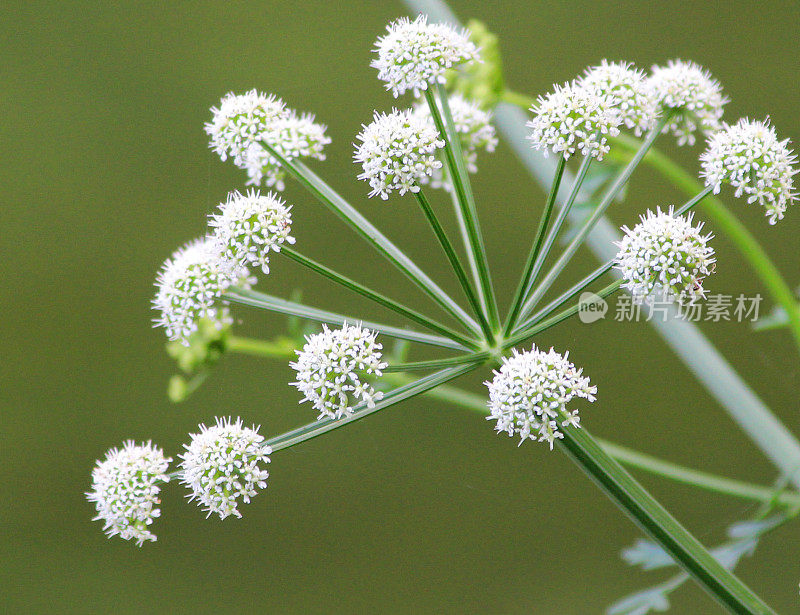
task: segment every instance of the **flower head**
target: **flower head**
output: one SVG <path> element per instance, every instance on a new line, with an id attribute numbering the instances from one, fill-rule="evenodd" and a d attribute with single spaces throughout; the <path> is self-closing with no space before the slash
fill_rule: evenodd
<path id="1" fill-rule="evenodd" d="M 212 121 L 205 124 L 205 131 L 209 135 L 211 148 L 219 154 L 223 161 L 230 155 L 238 166 L 243 164 L 245 154 L 252 144 L 260 140 L 271 128 L 272 122 L 288 115 L 284 102 L 272 95 L 266 95 L 254 89 L 244 94 L 236 95 L 232 91 L 223 97 L 218 108 L 212 107 Z"/>
<path id="2" fill-rule="evenodd" d="M 677 137 L 679 145 L 687 144 L 693 145 L 695 141 L 695 132 L 700 129 L 709 134 L 719 129 L 724 106 L 729 100 L 722 95 L 722 89 L 719 83 L 711 77 L 710 73 L 694 63 L 677 60 L 671 60 L 666 67 L 653 65 L 651 77 L 647 80 L 652 93 L 660 105 L 674 113 L 663 129 L 664 134 L 670 132 Z"/>
<path id="3" fill-rule="evenodd" d="M 477 173 L 477 160 L 478 150 L 484 149 L 488 152 L 493 152 L 498 144 L 495 127 L 491 124 L 492 112 L 482 110 L 477 103 L 467 100 L 459 94 L 452 94 L 449 98 L 449 104 L 456 130 L 459 136 L 462 151 L 468 172 Z M 444 166 L 433 170 L 430 183 L 435 188 L 444 187 L 450 189 L 449 181 L 444 179 Z M 429 106 L 423 101 L 414 106 L 414 113 L 427 121 L 430 126 L 434 126 Z"/>
<path id="4" fill-rule="evenodd" d="M 281 198 L 271 192 L 263 196 L 257 191 L 250 191 L 244 195 L 238 192 L 230 193 L 226 202 L 220 205 L 220 213 L 211 216 L 210 225 L 213 229 L 212 239 L 216 242 L 217 250 L 225 258 L 241 267 L 251 265 L 260 267 L 265 274 L 269 273 L 269 251 L 279 252 L 284 241 L 291 244 L 296 240 L 290 235 L 292 222 L 290 209 Z"/>
<path id="5" fill-rule="evenodd" d="M 251 498 L 257 494 L 257 489 L 266 489 L 269 473 L 262 465 L 270 462 L 271 447 L 263 444 L 264 438 L 258 432 L 258 427 L 249 428 L 243 427 L 240 417 L 234 422 L 229 418 L 216 418 L 216 424 L 210 427 L 201 424 L 199 434 L 190 434 L 191 442 L 185 446 L 186 452 L 181 455 L 182 481 L 193 491 L 188 497 L 190 501 L 197 500 L 208 514 L 217 513 L 222 520 L 231 515 L 241 517 L 238 507 L 240 497 L 244 503 L 249 503 Z"/>
<path id="6" fill-rule="evenodd" d="M 477 47 L 469 40 L 468 30 L 459 31 L 446 24 L 428 24 L 426 15 L 419 15 L 413 22 L 404 16 L 387 26 L 387 34 L 377 40 L 375 50 L 378 57 L 371 62 L 371 66 L 378 70 L 378 78 L 386 83 L 386 90 L 391 90 L 396 97 L 411 89 L 416 97 L 420 90 L 426 90 L 430 84 L 443 83 L 445 71 L 462 63 L 479 60 Z"/>
<path id="7" fill-rule="evenodd" d="M 730 183 L 735 189 L 736 198 L 746 195 L 748 203 L 757 202 L 765 208 L 770 224 L 775 224 L 777 220 L 782 219 L 788 205 L 798 199 L 797 194 L 793 192 L 794 186 L 793 176 L 799 171 L 792 166 L 798 159 L 788 146 L 790 140 L 779 141 L 774 128 L 768 121 L 760 122 L 744 118 L 734 125 L 723 124 L 723 129 L 712 135 L 705 152 L 700 157 L 702 169 L 701 173 L 707 186 L 713 186 L 715 194 L 719 192 L 722 183 Z"/>
<path id="8" fill-rule="evenodd" d="M 625 281 L 623 287 L 629 289 L 635 302 L 639 303 L 657 291 L 661 291 L 666 297 L 691 302 L 705 295 L 700 281 L 709 274 L 714 261 L 714 249 L 707 245 L 712 235 L 701 235 L 703 224 L 692 226 L 692 216 L 674 216 L 672 207 L 667 214 L 659 209 L 655 213 L 649 211 L 641 217 L 641 222 L 632 229 L 622 227 L 625 234 L 621 241 L 616 243 L 619 249 L 616 259 L 616 268 L 620 270 Z"/>
<path id="9" fill-rule="evenodd" d="M 325 132 L 327 127 L 314 121 L 314 116 L 310 114 L 299 115 L 293 110 L 271 122 L 269 130 L 264 132 L 260 140 L 266 142 L 288 161 L 300 158 L 312 158 L 325 161 L 324 146 L 332 142 Z M 284 189 L 285 170 L 281 166 L 277 159 L 258 143 L 253 143 L 244 154 L 242 166 L 248 173 L 248 185 L 262 185 L 280 190 Z"/>
<path id="10" fill-rule="evenodd" d="M 581 86 L 596 90 L 602 95 L 611 99 L 613 112 L 619 115 L 621 122 L 638 136 L 652 127 L 659 112 L 658 103 L 647 86 L 644 73 L 627 62 L 610 63 L 606 60 L 602 60 L 601 64 L 587 70 L 584 77 L 580 81 Z"/>
<path id="11" fill-rule="evenodd" d="M 380 376 L 387 365 L 382 359 L 382 345 L 376 341 L 377 333 L 357 325 L 344 324 L 341 329 L 331 330 L 324 326 L 322 332 L 306 337 L 307 343 L 298 353 L 298 360 L 289 365 L 297 372 L 297 381 L 291 383 L 304 395 L 302 401 L 310 401 L 319 413 L 319 417 L 339 418 L 352 412 L 353 406 L 360 401 L 371 407 L 383 396 L 364 380 L 364 376 Z"/>
<path id="12" fill-rule="evenodd" d="M 365 127 L 356 138 L 362 142 L 356 146 L 354 160 L 362 165 L 363 171 L 358 178 L 369 182 L 372 189 L 369 196 L 379 195 L 385 200 L 391 192 L 397 190 L 401 195 L 409 191 L 418 193 L 420 184 L 427 183 L 434 170 L 442 166 L 436 155 L 438 149 L 446 145 L 432 124 L 410 110 L 402 111 L 393 110 L 390 114 L 381 114 L 375 113 L 373 122 Z"/>
<path id="13" fill-rule="evenodd" d="M 573 82 L 560 86 L 556 85 L 551 93 L 539 98 L 531 110 L 535 117 L 526 124 L 532 131 L 529 137 L 536 149 L 544 149 L 545 156 L 550 149 L 555 153 L 562 152 L 567 159 L 577 151 L 586 156 L 592 156 L 600 160 L 610 150 L 606 138 L 619 134 L 620 117 L 613 109 L 613 100 L 599 92 L 596 88 L 585 87 Z"/>
<path id="14" fill-rule="evenodd" d="M 133 441 L 126 441 L 121 449 L 113 448 L 108 451 L 104 460 L 98 462 L 92 473 L 92 490 L 86 494 L 89 501 L 95 503 L 97 515 L 94 519 L 105 521 L 104 530 L 109 537 L 117 535 L 126 540 L 134 539 L 139 547 L 145 540 L 156 541 L 157 537 L 149 529 L 154 519 L 160 516 L 159 503 L 160 483 L 170 481 L 166 473 L 171 459 L 165 457 L 162 450 L 155 447 L 149 442 L 136 446 Z"/>
<path id="15" fill-rule="evenodd" d="M 224 258 L 213 239 L 206 238 L 193 241 L 176 251 L 162 266 L 156 281 L 157 291 L 152 307 L 161 313 L 154 321 L 155 326 L 164 326 L 169 339 L 183 341 L 197 329 L 199 321 L 204 318 L 222 324 L 231 323 L 227 309 L 219 298 L 230 285 L 248 286 L 252 281 L 247 270 Z"/>
<path id="16" fill-rule="evenodd" d="M 494 371 L 493 381 L 484 383 L 488 386 L 490 415 L 487 420 L 496 420 L 496 431 L 520 436 L 521 442 L 527 439 L 548 442 L 552 450 L 555 439 L 564 437 L 559 428 L 569 424 L 579 427 L 578 410 L 570 410 L 566 407 L 575 397 L 584 398 L 591 402 L 595 401 L 596 387 L 591 385 L 588 377 L 582 376 L 582 371 L 568 361 L 568 353 L 562 356 L 551 348 L 549 352 L 540 351 L 534 346 L 531 351 L 519 353 L 515 348 L 511 357 L 504 358 L 500 369 Z"/>

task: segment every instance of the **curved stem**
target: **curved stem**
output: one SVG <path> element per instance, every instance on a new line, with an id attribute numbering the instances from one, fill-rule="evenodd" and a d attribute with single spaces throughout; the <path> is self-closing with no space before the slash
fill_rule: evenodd
<path id="1" fill-rule="evenodd" d="M 415 194 L 418 203 L 430 225 L 463 289 L 466 296 L 475 313 L 487 341 L 492 339 L 493 334 L 470 282 L 453 246 L 446 234 L 421 187 Z"/>
<path id="2" fill-rule="evenodd" d="M 507 336 L 514 326 L 533 275 L 534 265 L 538 262 L 547 229 L 566 164 L 566 160 L 562 153 L 559 158 L 554 176 L 546 202 L 545 207 L 540 219 L 535 238 L 528 256 L 524 269 L 523 275 L 519 283 L 513 299 L 511 308 L 504 324 L 503 333 Z"/>
<path id="3" fill-rule="evenodd" d="M 393 264 L 444 310 L 478 336 L 480 329 L 477 323 L 400 249 L 396 246 L 359 212 L 299 160 L 289 161 L 268 144 L 263 142 L 259 143 L 296 179 L 313 195 Z"/>
<path id="4" fill-rule="evenodd" d="M 718 197 L 710 196 L 703 201 L 704 211 L 714 222 L 732 241 L 766 288 L 773 300 L 785 310 L 788 316 L 790 329 L 798 349 L 800 352 L 800 306 L 791 289 L 775 265 L 761 245 L 736 216 L 732 214 Z M 652 148 L 642 161 L 687 194 L 694 194 L 703 189 L 702 183 L 661 152 Z M 631 151 L 637 147 L 637 140 L 626 135 L 621 135 L 613 139 L 614 144 Z"/>
<path id="5" fill-rule="evenodd" d="M 389 298 L 358 283 L 347 277 L 336 272 L 322 264 L 301 254 L 292 248 L 283 246 L 281 252 L 296 262 L 351 290 L 435 332 L 467 346 L 472 345 L 473 341 L 459 333 Z"/>
<path id="6" fill-rule="evenodd" d="M 346 323 L 353 324 L 359 323 L 365 327 L 386 335 L 415 342 L 457 350 L 478 350 L 477 344 L 463 345 L 451 339 L 368 321 L 314 308 L 252 290 L 237 288 L 229 288 L 223 295 L 223 299 L 277 312 L 335 325 L 340 326 Z"/>

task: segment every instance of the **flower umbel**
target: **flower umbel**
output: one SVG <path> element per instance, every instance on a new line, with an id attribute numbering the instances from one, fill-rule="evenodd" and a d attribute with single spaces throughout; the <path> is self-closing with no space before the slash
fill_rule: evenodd
<path id="1" fill-rule="evenodd" d="M 201 317 L 223 324 L 232 323 L 227 309 L 220 299 L 223 292 L 233 284 L 247 287 L 252 281 L 247 270 L 224 258 L 213 239 L 207 238 L 193 241 L 178 250 L 164 263 L 156 281 L 157 293 L 152 306 L 161 313 L 154 321 L 155 326 L 164 326 L 170 340 L 184 340 L 196 330 Z"/>
<path id="2" fill-rule="evenodd" d="M 793 192 L 794 186 L 793 176 L 799 171 L 792 166 L 798 159 L 788 146 L 790 140 L 779 141 L 775 130 L 768 120 L 763 122 L 743 118 L 735 125 L 722 124 L 724 128 L 711 136 L 706 150 L 701 156 L 701 175 L 705 180 L 706 185 L 714 188 L 714 194 L 719 193 L 722 183 L 728 183 L 735 187 L 735 197 L 747 196 L 747 203 L 757 202 L 765 208 L 770 224 L 775 224 L 777 220 L 782 219 L 788 205 L 798 199 L 797 194 Z"/>
<path id="3" fill-rule="evenodd" d="M 297 381 L 291 383 L 304 395 L 302 401 L 310 401 L 319 413 L 319 418 L 325 417 L 336 418 L 350 414 L 354 405 L 359 402 L 365 402 L 369 408 L 382 397 L 363 377 L 370 376 L 379 377 L 388 364 L 382 361 L 382 345 L 376 341 L 377 333 L 357 325 L 345 324 L 341 329 L 331 330 L 325 325 L 322 332 L 306 337 L 307 342 L 301 351 L 297 351 L 298 360 L 289 365 L 297 372 Z"/>
<path id="4" fill-rule="evenodd" d="M 270 462 L 271 447 L 263 444 L 264 438 L 258 432 L 258 427 L 249 428 L 243 427 L 241 419 L 217 418 L 216 424 L 210 427 L 200 424 L 200 434 L 190 434 L 191 442 L 185 446 L 186 452 L 181 455 L 182 481 L 193 491 L 188 497 L 190 501 L 197 500 L 208 514 L 217 513 L 222 520 L 231 515 L 242 518 L 238 509 L 239 497 L 246 504 L 257 494 L 258 489 L 266 489 L 269 472 L 262 465 Z"/>
<path id="5" fill-rule="evenodd" d="M 244 94 L 236 95 L 232 91 L 223 97 L 218 108 L 212 107 L 212 121 L 205 124 L 205 130 L 210 138 L 210 147 L 219 154 L 223 162 L 230 155 L 236 164 L 241 166 L 244 162 L 244 157 L 251 145 L 261 139 L 266 132 L 270 130 L 272 123 L 279 118 L 286 117 L 288 113 L 283 102 L 274 96 L 261 93 L 254 89 Z"/>
<path id="6" fill-rule="evenodd" d="M 251 265 L 260 267 L 265 274 L 269 273 L 269 251 L 279 252 L 281 245 L 285 242 L 292 244 L 296 241 L 290 234 L 292 221 L 290 209 L 281 198 L 271 192 L 263 196 L 257 191 L 251 190 L 244 195 L 238 192 L 230 193 L 226 202 L 220 205 L 220 213 L 211 216 L 210 225 L 213 230 L 213 239 L 216 243 L 217 249 L 224 257 L 242 267 Z"/>
<path id="7" fill-rule="evenodd" d="M 491 124 L 492 113 L 481 109 L 477 103 L 465 99 L 459 94 L 451 94 L 449 98 L 449 104 L 456 130 L 459 137 L 466 167 L 469 173 L 476 173 L 478 150 L 483 149 L 490 153 L 494 151 L 498 143 L 495 127 Z M 450 182 L 444 178 L 444 165 L 433 170 L 430 184 L 435 188 L 444 187 L 450 190 Z M 429 106 L 423 101 L 414 106 L 414 113 L 425 119 L 430 126 L 434 126 Z"/>
<path id="8" fill-rule="evenodd" d="M 366 126 L 357 137 L 361 142 L 356 148 L 354 160 L 362 165 L 363 171 L 358 178 L 369 182 L 372 189 L 370 197 L 377 195 L 386 200 L 391 192 L 397 191 L 402 195 L 409 191 L 418 193 L 420 185 L 428 182 L 434 170 L 441 168 L 442 162 L 435 156 L 438 149 L 443 148 L 445 144 L 431 122 L 409 110 L 401 111 L 393 110 L 391 114 L 375 113 L 373 122 Z"/>
<path id="9" fill-rule="evenodd" d="M 581 86 L 590 88 L 611 99 L 613 112 L 619 115 L 622 124 L 631 129 L 639 136 L 651 128 L 654 123 L 659 111 L 658 103 L 647 86 L 644 73 L 627 62 L 611 63 L 604 59 L 600 65 L 588 69 L 580 82 Z"/>
<path id="10" fill-rule="evenodd" d="M 711 77 L 710 73 L 694 63 L 671 59 L 666 66 L 652 66 L 652 76 L 648 79 L 648 85 L 659 104 L 672 111 L 673 115 L 664 127 L 663 132 L 672 134 L 677 137 L 679 145 L 695 143 L 695 132 L 700 129 L 708 135 L 719 129 L 724 105 L 729 101 L 722 93 L 722 89 L 719 83 Z"/>
<path id="11" fill-rule="evenodd" d="M 159 503 L 160 483 L 170 481 L 166 471 L 172 459 L 165 457 L 162 450 L 155 447 L 149 442 L 136 446 L 133 441 L 126 441 L 121 449 L 113 448 L 108 451 L 104 460 L 98 462 L 92 473 L 92 490 L 86 494 L 89 501 L 95 503 L 97 514 L 94 520 L 103 520 L 105 533 L 110 537 L 117 535 L 126 540 L 134 540 L 141 547 L 145 540 L 156 541 L 157 537 L 149 528 L 155 518 L 160 517 Z"/>
<path id="12" fill-rule="evenodd" d="M 546 156 L 549 150 L 557 154 L 562 152 L 566 160 L 577 152 L 585 156 L 592 156 L 600 160 L 610 149 L 606 138 L 619 134 L 620 115 L 613 110 L 613 100 L 595 88 L 585 87 L 573 82 L 560 86 L 556 85 L 551 93 L 539 98 L 531 110 L 535 117 L 526 124 L 531 130 L 529 137 L 535 149 L 543 149 Z"/>
<path id="13" fill-rule="evenodd" d="M 631 229 L 626 226 L 622 228 L 625 234 L 620 242 L 615 242 L 619 249 L 616 259 L 616 268 L 620 270 L 625 281 L 622 286 L 630 290 L 634 302 L 640 303 L 647 297 L 660 290 L 668 299 L 677 299 L 682 302 L 690 302 L 705 296 L 701 283 L 704 277 L 710 274 L 714 259 L 714 249 L 707 245 L 712 235 L 701 235 L 703 223 L 692 227 L 692 214 L 685 216 L 674 216 L 672 207 L 667 214 L 659 209 L 655 213 L 649 211 L 641 217 L 641 222 Z"/>
<path id="14" fill-rule="evenodd" d="M 260 141 L 266 142 L 284 158 L 291 161 L 300 158 L 311 158 L 325 161 L 324 146 L 331 143 L 331 139 L 325 134 L 326 126 L 315 122 L 313 114 L 299 114 L 290 110 L 286 115 L 275 119 L 261 136 Z M 248 185 L 262 185 L 280 190 L 284 189 L 285 171 L 274 156 L 270 155 L 259 143 L 253 143 L 245 153 L 242 165 L 248 173 Z"/>
<path id="15" fill-rule="evenodd" d="M 387 26 L 387 34 L 379 38 L 374 49 L 378 57 L 371 62 L 371 66 L 378 70 L 378 77 L 396 97 L 410 89 L 416 97 L 421 90 L 426 90 L 430 84 L 444 83 L 446 70 L 466 62 L 479 60 L 478 49 L 469 39 L 468 30 L 459 31 L 446 24 L 427 23 L 427 15 L 419 15 L 413 22 L 404 16 Z"/>
<path id="16" fill-rule="evenodd" d="M 504 358 L 500 369 L 494 371 L 493 381 L 484 383 L 488 386 L 490 415 L 487 420 L 496 420 L 496 431 L 521 436 L 520 444 L 527 439 L 549 443 L 551 451 L 556 439 L 564 438 L 560 428 L 569 425 L 580 427 L 578 410 L 570 410 L 566 407 L 575 397 L 584 398 L 591 402 L 595 401 L 596 387 L 591 385 L 588 377 L 582 376 L 582 371 L 568 361 L 568 353 L 562 356 L 551 348 L 548 352 L 540 351 L 534 346 L 530 352 L 518 352 L 515 348 L 511 357 Z"/>

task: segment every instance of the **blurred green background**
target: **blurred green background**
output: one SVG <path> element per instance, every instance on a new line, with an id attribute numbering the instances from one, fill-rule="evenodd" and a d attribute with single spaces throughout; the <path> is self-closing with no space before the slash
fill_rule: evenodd
<path id="1" fill-rule="evenodd" d="M 2 184 L 3 353 L 0 374 L 3 474 L 0 611 L 11 613 L 207 613 L 257 611 L 289 612 L 598 613 L 622 595 L 666 578 L 667 574 L 631 571 L 618 556 L 640 533 L 563 454 L 495 435 L 482 417 L 420 398 L 273 457 L 269 489 L 244 508 L 244 519 L 207 519 L 176 484 L 165 488 L 157 543 L 142 547 L 104 537 L 85 496 L 94 460 L 127 438 L 152 439 L 174 457 L 198 422 L 233 413 L 273 435 L 314 418 L 287 383 L 293 374 L 283 363 L 237 356 L 227 357 L 200 392 L 183 405 L 169 404 L 164 391 L 175 364 L 164 354 L 164 332 L 150 329 L 152 285 L 158 267 L 174 248 L 204 232 L 205 217 L 230 190 L 244 186 L 244 174 L 210 153 L 201 127 L 224 92 L 257 88 L 278 94 L 292 107 L 315 112 L 333 139 L 326 162 L 312 165 L 449 289 L 456 290 L 415 206 L 409 200 L 369 201 L 351 158 L 354 136 L 375 110 L 410 103 L 387 95 L 369 65 L 373 41 L 405 8 L 398 2 L 6 2 L 0 24 Z M 517 90 L 538 95 L 604 58 L 631 60 L 645 68 L 673 57 L 692 59 L 711 69 L 730 97 L 726 118 L 770 116 L 782 137 L 800 138 L 797 23 L 798 2 L 484 2 L 459 0 L 452 6 L 461 19 L 480 18 L 501 37 L 508 83 Z M 621 325 L 607 319 L 591 326 L 570 321 L 543 335 L 539 344 L 569 351 L 599 387 L 598 403 L 583 408 L 584 423 L 597 434 L 693 466 L 767 484 L 776 472 L 646 324 Z M 509 301 L 544 197 L 503 144 L 494 156 L 482 156 L 475 188 L 500 297 Z M 797 409 L 798 361 L 785 330 L 753 335 L 745 324 L 704 324 L 702 328 L 788 426 L 800 434 Z M 436 309 L 294 184 L 284 194 L 294 207 L 299 249 L 434 314 Z M 780 612 L 799 612 L 800 544 L 796 522 L 768 536 L 738 572 Z M 752 506 L 641 475 L 656 496 L 708 545 L 720 541 L 726 524 L 753 514 Z M 390 320 L 384 313 L 276 257 L 272 273 L 259 287 L 282 296 L 301 286 L 309 304 Z M 797 246 L 800 212 L 791 210 L 783 223 L 771 228 L 758 207 L 747 208 L 727 192 L 723 197 L 763 242 L 793 285 L 800 283 Z M 629 199 L 610 211 L 615 223 L 631 223 L 644 208 L 684 200 L 645 170 L 635 175 Z M 730 244 L 721 236 L 711 292 L 755 293 L 760 287 Z M 284 319 L 238 307 L 239 332 L 267 337 L 283 331 Z M 674 596 L 674 613 L 712 613 L 719 607 L 689 583 Z M 596 264 L 584 252 L 565 273 L 573 281 Z M 700 146 L 675 153 L 693 170 Z M 487 372 L 460 383 L 477 392 Z"/>

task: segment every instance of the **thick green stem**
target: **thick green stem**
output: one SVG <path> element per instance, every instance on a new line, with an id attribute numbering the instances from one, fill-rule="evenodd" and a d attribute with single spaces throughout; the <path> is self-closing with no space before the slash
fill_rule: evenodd
<path id="1" fill-rule="evenodd" d="M 457 196 L 467 233 L 467 241 L 465 247 L 471 255 L 470 263 L 474 263 L 476 268 L 474 273 L 477 279 L 479 298 L 485 309 L 487 318 L 493 330 L 499 328 L 499 317 L 488 266 L 488 262 L 473 195 L 461 148 L 460 139 L 453 120 L 447 93 L 443 85 L 437 86 L 441 107 L 441 113 L 434 96 L 433 88 L 429 88 L 424 92 L 435 125 L 445 143 L 445 156 L 454 192 Z"/>
<path id="2" fill-rule="evenodd" d="M 373 225 L 365 217 L 301 162 L 297 160 L 288 161 L 267 143 L 261 142 L 262 146 L 296 179 L 314 196 L 392 263 L 416 285 L 448 313 L 477 335 L 481 332 L 477 323 L 400 249 L 396 246 Z"/>
<path id="3" fill-rule="evenodd" d="M 537 230 L 534 241 L 528 256 L 523 273 L 512 301 L 512 305 L 505 322 L 503 332 L 506 337 L 514 327 L 532 277 L 535 264 L 539 259 L 540 253 L 547 231 L 550 218 L 554 208 L 556 197 L 558 193 L 566 163 L 566 158 L 562 154 L 559 158 L 553 180 Z"/>
<path id="4" fill-rule="evenodd" d="M 465 294 L 477 317 L 485 338 L 491 341 L 493 333 L 485 316 L 483 310 L 464 269 L 452 244 L 446 234 L 421 187 L 415 195 L 422 211 L 429 223 L 463 289 Z"/>
<path id="5" fill-rule="evenodd" d="M 789 327 L 800 352 L 800 306 L 789 285 L 762 246 L 738 218 L 731 213 L 720 199 L 714 196 L 710 196 L 703 200 L 704 211 L 711 218 L 721 231 L 728 236 L 757 275 L 774 301 L 784 309 L 788 315 Z M 695 194 L 704 188 L 702 183 L 661 152 L 652 148 L 642 161 L 687 194 Z M 638 148 L 638 140 L 626 135 L 621 135 L 612 140 L 614 144 L 630 152 Z"/>
<path id="6" fill-rule="evenodd" d="M 230 335 L 225 338 L 225 350 L 238 353 L 269 358 L 285 358 L 294 356 L 295 350 L 290 344 Z"/>
<path id="7" fill-rule="evenodd" d="M 433 331 L 460 343 L 468 347 L 474 345 L 473 341 L 461 334 L 389 298 L 358 283 L 347 277 L 336 272 L 322 264 L 301 254 L 292 248 L 284 246 L 280 252 L 298 263 L 351 290 Z"/>

